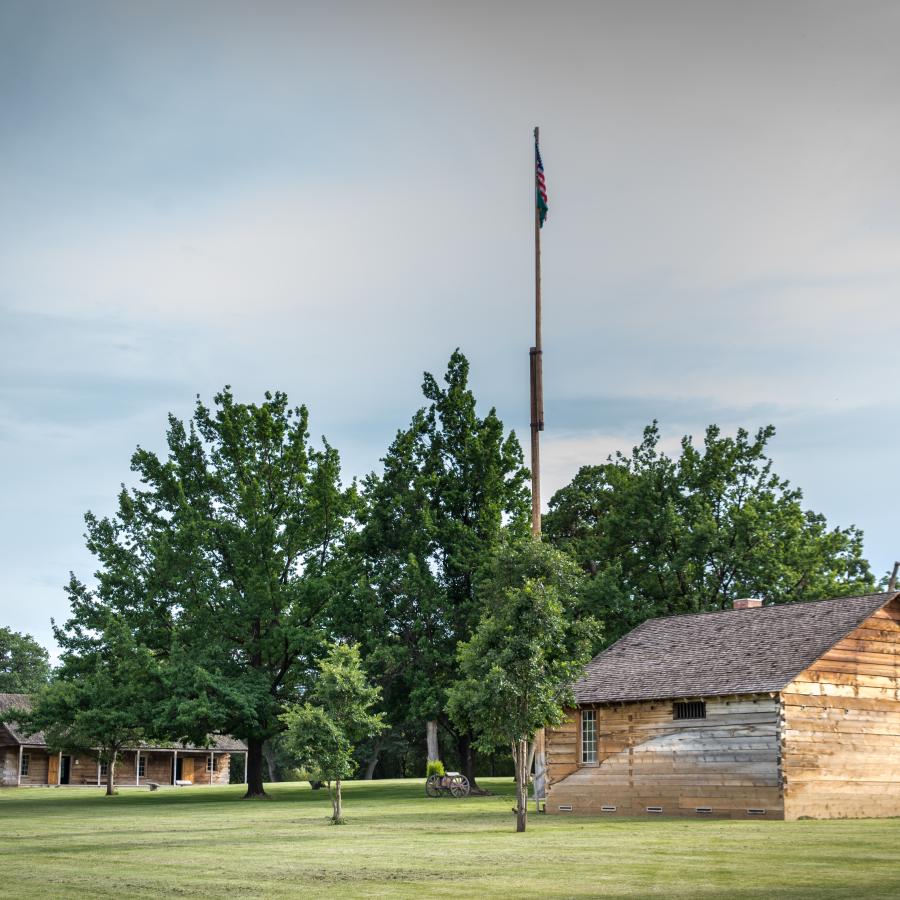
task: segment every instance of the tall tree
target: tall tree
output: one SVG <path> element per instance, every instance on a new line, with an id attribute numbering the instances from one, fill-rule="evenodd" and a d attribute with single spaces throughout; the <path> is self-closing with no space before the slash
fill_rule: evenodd
<path id="1" fill-rule="evenodd" d="M 362 573 L 349 613 L 343 617 L 343 628 L 363 645 L 367 665 L 383 686 L 388 717 L 394 726 L 416 722 L 424 738 L 426 720 L 437 720 L 456 745 L 461 765 L 474 785 L 475 775 L 470 731 L 457 727 L 446 715 L 446 691 L 458 675 L 457 642 L 469 639 L 479 619 L 480 605 L 475 595 L 476 573 L 496 550 L 505 531 L 514 536 L 527 536 L 529 519 L 528 475 L 515 433 L 506 434 L 494 408 L 480 418 L 468 381 L 469 363 L 457 349 L 449 361 L 443 387 L 426 372 L 422 390 L 429 404 L 415 413 L 408 428 L 399 432 L 384 458 L 384 473 L 366 478 L 360 532 L 351 541 L 352 554 L 361 561 Z"/>
<path id="2" fill-rule="evenodd" d="M 599 637 L 599 625 L 591 616 L 580 617 L 578 598 L 583 579 L 576 564 L 566 555 L 545 544 L 528 541 L 502 549 L 481 580 L 479 593 L 484 603 L 482 617 L 470 640 L 459 645 L 460 679 L 450 688 L 447 707 L 454 721 L 475 731 L 477 746 L 486 751 L 505 745 L 511 749 L 515 763 L 517 794 L 517 831 L 525 831 L 527 818 L 527 784 L 533 758 L 535 734 L 539 729 L 561 723 L 565 716 L 565 708 L 573 704 L 572 685 L 591 656 L 592 646 Z"/>
<path id="3" fill-rule="evenodd" d="M 13 631 L 6 627 L 0 627 L 0 693 L 33 693 L 46 686 L 50 676 L 49 653 L 30 635 Z"/>
<path id="4" fill-rule="evenodd" d="M 247 796 L 263 796 L 263 742 L 280 731 L 279 714 L 307 680 L 320 646 L 336 575 L 335 564 L 355 500 L 355 489 L 341 487 L 338 454 L 326 441 L 320 451 L 309 446 L 307 409 L 290 406 L 284 393 L 266 394 L 262 404 L 238 404 L 227 386 L 210 410 L 198 399 L 190 426 L 170 416 L 165 459 L 139 447 L 131 460 L 142 486 L 121 492 L 116 516 L 104 520 L 88 515 L 88 545 L 102 563 L 94 590 L 79 584 L 78 591 L 101 600 L 127 617 L 139 638 L 160 658 L 169 691 L 158 717 L 171 738 L 201 743 L 212 733 L 225 732 L 245 739 L 248 745 Z"/>
<path id="5" fill-rule="evenodd" d="M 659 428 L 655 422 L 645 430 L 643 440 L 628 456 L 618 453 L 602 465 L 582 467 L 570 484 L 553 495 L 544 524 L 545 537 L 575 558 L 592 577 L 589 605 L 607 625 L 606 638 L 614 639 L 649 617 L 725 609 L 738 597 L 753 596 L 775 603 L 853 594 L 874 588 L 874 578 L 863 555 L 862 534 L 856 527 L 829 528 L 823 515 L 802 508 L 802 492 L 775 474 L 766 448 L 775 431 L 770 425 L 752 436 L 741 428 L 734 437 L 723 436 L 717 426 L 707 428 L 702 448 L 695 447 L 689 436 L 682 439 L 680 455 L 673 459 L 661 451 Z"/>
<path id="6" fill-rule="evenodd" d="M 109 797 L 115 793 L 116 764 L 121 750 L 153 738 L 154 711 L 161 695 L 159 667 L 151 652 L 137 642 L 126 623 L 107 609 L 86 598 L 77 590 L 70 590 L 73 617 L 62 627 L 54 626 L 55 637 L 62 650 L 59 666 L 50 685 L 36 695 L 33 707 L 20 718 L 21 726 L 31 733 L 43 730 L 49 748 L 79 752 L 96 752 L 107 768 L 106 792 Z"/>
<path id="7" fill-rule="evenodd" d="M 371 712 L 380 697 L 380 688 L 369 684 L 356 645 L 335 644 L 319 665 L 318 677 L 307 702 L 289 707 L 281 717 L 286 727 L 285 743 L 287 747 L 318 780 L 327 781 L 332 801 L 332 824 L 343 824 L 342 782 L 353 775 L 357 765 L 353 757 L 354 747 L 359 741 L 376 736 L 384 729 L 383 714 Z"/>

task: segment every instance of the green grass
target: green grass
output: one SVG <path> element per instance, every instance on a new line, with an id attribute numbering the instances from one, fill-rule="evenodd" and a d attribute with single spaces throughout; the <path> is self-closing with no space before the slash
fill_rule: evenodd
<path id="1" fill-rule="evenodd" d="M 423 781 L 356 782 L 345 786 L 345 826 L 328 825 L 329 803 L 326 792 L 312 792 L 307 785 L 274 785 L 269 801 L 242 801 L 240 788 L 196 788 L 149 791 L 124 788 L 118 797 L 106 798 L 96 789 L 9 789 L 0 792 L 0 897 L 153 897 L 177 895 L 211 897 L 363 896 L 640 897 L 691 898 L 894 898 L 900 896 L 900 820 L 765 822 L 572 818 L 532 815 L 526 835 L 515 834 L 510 779 L 484 780 L 495 796 L 459 800 L 424 798 Z"/>

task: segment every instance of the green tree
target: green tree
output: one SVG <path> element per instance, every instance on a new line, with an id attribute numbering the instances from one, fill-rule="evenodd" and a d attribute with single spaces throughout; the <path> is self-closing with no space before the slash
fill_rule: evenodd
<path id="1" fill-rule="evenodd" d="M 37 695 L 31 709 L 17 718 L 29 733 L 43 731 L 49 748 L 75 752 L 96 752 L 107 767 L 106 795 L 114 795 L 116 766 L 121 750 L 151 739 L 155 707 L 162 693 L 158 665 L 149 650 L 137 643 L 126 622 L 74 592 L 72 618 L 62 627 L 54 626 L 55 637 L 63 652 L 52 682 Z"/>
<path id="2" fill-rule="evenodd" d="M 384 729 L 383 714 L 370 711 L 380 698 L 380 689 L 368 683 L 357 645 L 334 644 L 319 665 L 318 678 L 307 702 L 290 707 L 280 717 L 286 727 L 285 744 L 305 768 L 319 780 L 327 782 L 332 802 L 332 823 L 343 824 L 341 781 L 353 776 L 357 765 L 353 757 L 355 744 L 364 739 L 375 736 Z"/>
<path id="3" fill-rule="evenodd" d="M 76 583 L 74 587 L 84 598 L 95 598 L 126 617 L 138 638 L 159 657 L 168 692 L 156 718 L 170 738 L 202 744 L 211 733 L 230 733 L 248 741 L 247 796 L 263 796 L 263 742 L 280 731 L 279 715 L 287 702 L 296 698 L 312 670 L 325 628 L 327 611 L 338 577 L 336 562 L 355 501 L 355 488 L 341 488 L 338 454 L 326 441 L 320 451 L 309 446 L 307 409 L 290 407 L 284 393 L 267 394 L 261 405 L 237 403 L 227 386 L 210 410 L 198 399 L 189 427 L 170 415 L 166 457 L 138 448 L 131 461 L 142 485 L 120 493 L 117 514 L 103 520 L 88 514 L 88 546 L 101 561 L 95 589 Z"/>
<path id="4" fill-rule="evenodd" d="M 510 747 L 515 763 L 517 794 L 517 832 L 527 829 L 527 784 L 533 758 L 535 733 L 542 728 L 558 724 L 564 719 L 566 706 L 573 705 L 572 685 L 591 656 L 592 644 L 599 638 L 599 624 L 591 617 L 579 617 L 578 598 L 583 579 L 574 561 L 548 545 L 527 541 L 502 549 L 480 583 L 483 614 L 471 639 L 460 644 L 458 651 L 460 678 L 448 692 L 448 709 L 454 721 L 475 731 L 476 745 L 487 753 L 499 746 Z"/>
<path id="5" fill-rule="evenodd" d="M 6 627 L 0 627 L 0 693 L 21 693 L 30 694 L 38 691 L 46 685 L 50 676 L 50 669 L 48 653 L 34 638 L 27 634 L 16 632 Z"/>
<path id="6" fill-rule="evenodd" d="M 415 413 L 408 428 L 399 432 L 383 460 L 383 474 L 366 477 L 359 533 L 350 540 L 351 553 L 360 563 L 359 585 L 339 624 L 340 630 L 362 643 L 368 668 L 383 688 L 390 723 L 399 729 L 414 723 L 422 735 L 427 720 L 437 720 L 454 741 L 462 768 L 475 786 L 474 760 L 470 731 L 457 727 L 445 714 L 446 691 L 458 675 L 457 642 L 470 638 L 481 612 L 475 593 L 475 575 L 496 550 L 505 531 L 514 536 L 527 536 L 529 524 L 528 474 L 515 433 L 507 433 L 493 408 L 483 417 L 477 415 L 475 398 L 468 384 L 469 363 L 458 350 L 451 357 L 442 387 L 430 373 L 424 375 L 423 392 L 429 404 Z"/>
<path id="7" fill-rule="evenodd" d="M 570 554 L 590 574 L 589 605 L 607 624 L 606 638 L 615 639 L 649 617 L 726 609 L 736 597 L 755 596 L 771 604 L 871 591 L 875 581 L 863 555 L 862 534 L 857 528 L 829 528 L 823 515 L 802 508 L 802 492 L 775 474 L 765 448 L 775 432 L 771 426 L 759 430 L 753 438 L 742 428 L 735 437 L 723 437 L 717 425 L 707 428 L 702 450 L 685 437 L 678 458 L 671 458 L 659 449 L 660 434 L 656 422 L 645 429 L 643 441 L 627 456 L 619 452 L 602 465 L 582 467 L 570 484 L 553 495 L 543 531 L 550 542 Z"/>

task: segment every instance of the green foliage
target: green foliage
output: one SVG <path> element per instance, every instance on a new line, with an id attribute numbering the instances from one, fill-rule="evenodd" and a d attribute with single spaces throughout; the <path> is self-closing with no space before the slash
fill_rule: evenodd
<path id="1" fill-rule="evenodd" d="M 319 665 L 319 675 L 307 702 L 290 706 L 280 717 L 286 728 L 284 741 L 301 765 L 317 780 L 337 783 L 333 819 L 336 824 L 342 820 L 340 801 L 340 782 L 352 776 L 356 768 L 353 752 L 356 742 L 380 732 L 384 727 L 382 714 L 370 712 L 380 697 L 380 688 L 368 684 L 357 645 L 334 644 Z"/>
<path id="2" fill-rule="evenodd" d="M 171 738 L 202 743 L 211 732 L 229 733 L 247 739 L 249 794 L 262 794 L 262 743 L 279 731 L 279 712 L 303 687 L 322 641 L 328 607 L 341 574 L 336 560 L 355 504 L 355 489 L 341 488 L 338 454 L 326 441 L 320 451 L 309 446 L 307 409 L 289 406 L 284 393 L 267 394 L 261 405 L 238 403 L 228 388 L 216 395 L 213 410 L 198 400 L 189 426 L 170 416 L 165 459 L 139 448 L 131 460 L 142 486 L 120 494 L 117 515 L 107 520 L 88 515 L 88 545 L 101 562 L 96 591 L 76 583 L 74 589 L 85 597 L 93 596 L 126 617 L 137 636 L 158 656 L 168 687 L 165 704 L 157 711 Z"/>
<path id="3" fill-rule="evenodd" d="M 571 558 L 549 546 L 529 540 L 502 548 L 479 582 L 479 594 L 483 601 L 483 614 L 471 639 L 458 647 L 460 678 L 448 692 L 448 712 L 459 727 L 473 731 L 478 748 L 487 752 L 501 745 L 511 748 L 515 760 L 517 791 L 517 831 L 525 831 L 527 815 L 527 782 L 531 761 L 531 743 L 538 729 L 560 723 L 573 699 L 571 687 L 591 655 L 592 644 L 599 639 L 599 625 L 592 617 L 578 618 L 580 572 Z"/>
<path id="4" fill-rule="evenodd" d="M 628 456 L 618 453 L 603 465 L 582 467 L 569 485 L 555 493 L 544 521 L 545 538 L 572 556 L 591 577 L 587 606 L 606 622 L 606 638 L 615 639 L 649 617 L 729 608 L 735 597 L 754 596 L 775 603 L 848 595 L 873 589 L 874 580 L 863 554 L 862 533 L 854 527 L 829 529 L 823 515 L 802 509 L 802 492 L 775 474 L 765 449 L 775 430 L 771 427 L 760 429 L 754 437 L 740 429 L 734 438 L 722 436 L 717 426 L 708 427 L 702 449 L 695 448 L 689 436 L 682 439 L 680 456 L 672 459 L 659 449 L 660 434 L 656 423 L 645 429 L 643 442 Z"/>
<path id="5" fill-rule="evenodd" d="M 426 766 L 426 778 L 430 778 L 432 775 L 441 776 L 445 776 L 445 768 L 443 762 L 439 760 L 428 760 Z"/>
<path id="6" fill-rule="evenodd" d="M 359 564 L 358 587 L 338 620 L 338 629 L 363 644 L 367 665 L 384 690 L 384 707 L 396 729 L 412 724 L 422 733 L 426 719 L 436 719 L 449 726 L 444 710 L 447 689 L 457 676 L 456 644 L 471 637 L 481 611 L 474 590 L 476 574 L 497 548 L 505 530 L 518 537 L 527 534 L 529 517 L 528 475 L 515 433 L 508 433 L 492 408 L 484 418 L 477 415 L 475 398 L 468 384 L 469 364 L 458 350 L 451 357 L 442 387 L 431 374 L 424 375 L 423 392 L 429 405 L 416 412 L 408 428 L 399 432 L 385 455 L 383 474 L 366 477 L 359 533 L 351 539 L 350 551 Z"/>
<path id="7" fill-rule="evenodd" d="M 54 749 L 84 752 L 98 750 L 100 759 L 109 765 L 108 793 L 114 793 L 115 763 L 121 748 L 153 739 L 152 725 L 154 708 L 162 695 L 158 664 L 147 648 L 139 645 L 123 620 L 89 601 L 83 601 L 76 594 L 73 598 L 73 615 L 64 627 L 54 627 L 56 640 L 63 649 L 60 664 L 50 685 L 37 695 L 31 711 L 19 719 L 27 732 L 43 731 L 49 746 Z"/>
<path id="8" fill-rule="evenodd" d="M 565 706 L 572 703 L 571 687 L 591 655 L 592 644 L 599 638 L 600 625 L 591 617 L 578 615 L 578 600 L 583 579 L 576 565 L 564 554 L 547 545 L 528 540 L 503 547 L 479 580 L 479 594 L 483 601 L 483 614 L 471 640 L 461 643 L 458 652 L 461 678 L 449 690 L 448 709 L 455 723 L 473 728 L 480 749 L 487 751 L 522 740 L 531 740 L 538 729 L 562 722 Z"/>
<path id="9" fill-rule="evenodd" d="M 46 685 L 50 676 L 49 653 L 29 635 L 12 631 L 9 627 L 0 627 L 0 693 L 21 693 L 30 694 L 38 691 Z"/>

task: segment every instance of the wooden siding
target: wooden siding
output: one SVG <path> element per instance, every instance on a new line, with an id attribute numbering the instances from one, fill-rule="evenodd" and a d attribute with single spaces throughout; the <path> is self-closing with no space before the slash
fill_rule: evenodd
<path id="1" fill-rule="evenodd" d="M 49 758 L 48 754 L 45 750 L 25 747 L 23 753 L 30 756 L 29 763 L 29 775 L 21 777 L 21 783 L 23 786 L 30 785 L 46 785 L 48 776 L 49 766 Z M 18 763 L 18 748 L 15 749 L 17 761 L 16 766 Z"/>
<path id="2" fill-rule="evenodd" d="M 214 758 L 215 768 L 211 776 L 207 769 L 208 751 L 179 751 L 179 757 L 185 760 L 183 771 L 197 785 L 228 785 L 230 778 L 230 753 L 217 751 Z M 48 754 L 45 750 L 24 748 L 24 752 L 30 755 L 29 775 L 22 777 L 21 786 L 48 785 L 48 780 L 52 775 L 52 786 L 56 786 L 58 754 Z M 139 784 L 154 782 L 167 785 L 172 783 L 173 750 L 145 750 L 140 753 L 145 759 L 145 773 Z M 98 785 L 98 761 L 94 753 L 70 753 L 71 760 L 69 785 Z M 18 747 L 0 747 L 0 786 L 16 786 L 19 755 Z M 120 786 L 133 786 L 137 783 L 136 772 L 136 754 L 134 750 L 124 750 L 116 766 L 116 783 Z M 105 776 L 100 776 L 100 783 L 105 785 Z"/>
<path id="3" fill-rule="evenodd" d="M 787 686 L 782 694 L 782 758 L 786 819 L 900 816 L 900 603 L 896 600 L 869 618 L 861 626 L 837 644 Z"/>
<path id="4" fill-rule="evenodd" d="M 546 734 L 549 784 L 546 812 L 562 814 L 560 807 L 572 806 L 571 813 L 604 814 L 602 807 L 615 807 L 615 814 L 648 815 L 647 808 L 660 807 L 663 815 L 690 816 L 709 815 L 749 818 L 748 810 L 765 809 L 764 818 L 783 819 L 778 760 L 778 732 L 780 705 L 777 698 L 766 694 L 729 698 L 706 698 L 706 719 L 674 720 L 672 700 L 597 706 L 598 765 L 579 765 L 578 713 L 572 710 L 566 723 Z M 696 813 L 697 808 L 708 808 L 710 813 Z"/>
<path id="5" fill-rule="evenodd" d="M 18 751 L 18 747 L 8 746 L 0 746 L 0 786 L 13 786 L 17 785 L 18 766 L 19 762 Z"/>

